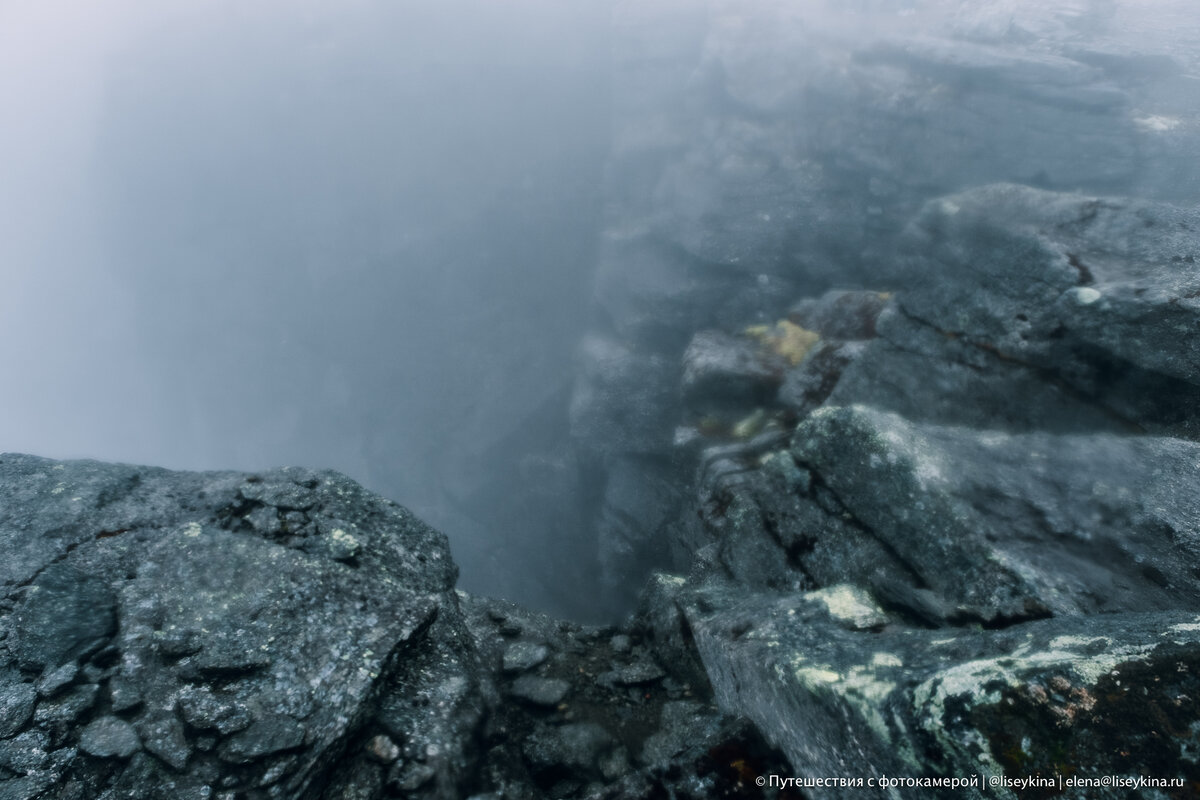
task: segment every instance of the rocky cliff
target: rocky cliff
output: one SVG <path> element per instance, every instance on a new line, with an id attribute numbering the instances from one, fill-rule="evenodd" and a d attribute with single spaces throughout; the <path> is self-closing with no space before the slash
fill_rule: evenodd
<path id="1" fill-rule="evenodd" d="M 598 321 L 581 345 L 573 389 L 491 456 L 539 484 L 505 518 L 530 527 L 526 550 L 576 555 L 579 542 L 552 539 L 576 530 L 590 553 L 560 571 L 583 617 L 635 612 L 619 627 L 584 626 L 458 591 L 446 540 L 402 508 L 331 472 L 196 473 L 5 454 L 0 465 L 0 798 L 356 798 L 1036 798 L 1186 798 L 1200 795 L 1200 571 L 1200 349 L 1200 214 L 1193 204 L 1197 143 L 1194 51 L 1133 52 L 1125 35 L 1140 24 L 1124 4 L 1054 2 L 1023 18 L 986 11 L 945 14 L 941 3 L 741 4 L 618 4 L 612 38 L 615 120 L 596 282 Z"/>

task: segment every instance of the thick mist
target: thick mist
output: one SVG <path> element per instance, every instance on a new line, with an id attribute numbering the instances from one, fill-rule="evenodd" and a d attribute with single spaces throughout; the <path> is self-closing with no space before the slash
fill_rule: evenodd
<path id="1" fill-rule="evenodd" d="M 0 354 L 6 383 L 0 406 L 0 449 L 61 458 L 88 457 L 191 469 L 261 469 L 284 464 L 335 468 L 412 509 L 449 535 L 467 589 L 585 614 L 595 582 L 596 536 L 588 520 L 601 503 L 598 465 L 573 450 L 568 415 L 584 336 L 595 329 L 626 342 L 645 331 L 620 319 L 639 315 L 645 298 L 676 295 L 681 273 L 643 268 L 605 244 L 644 227 L 718 265 L 722 248 L 744 234 L 748 252 L 777 236 L 801 256 L 772 265 L 738 264 L 727 292 L 748 298 L 731 326 L 754 322 L 796 298 L 782 292 L 865 285 L 885 268 L 888 238 L 929 196 L 999 179 L 1098 192 L 1138 190 L 1174 202 L 1195 202 L 1189 175 L 1134 135 L 1193 127 L 1196 57 L 1196 26 L 1187 4 L 1076 0 L 1053 3 L 872 0 L 836 3 L 762 1 L 743 23 L 731 3 L 520 0 L 428 2 L 105 3 L 103 10 L 75 3 L 16 0 L 0 6 Z M 1093 116 L 1103 126 L 1120 116 L 1134 144 L 1100 152 L 1105 159 L 1055 171 L 1094 137 L 1082 127 L 1059 137 L 1056 100 L 1041 120 L 996 117 L 994 142 L 957 141 L 911 158 L 904 149 L 956 128 L 953 111 L 894 131 L 861 101 L 885 103 L 886 93 L 861 92 L 849 64 L 878 40 L 929 34 L 994 51 L 1043 39 L 1101 70 L 1108 52 L 1147 53 L 1142 105 Z M 953 91 L 1007 104 L 988 69 L 1008 69 L 1005 86 L 1020 85 L 1029 63 L 998 58 Z M 803 206 L 793 202 L 794 178 L 814 176 Z M 1160 58 L 1172 59 L 1183 75 L 1159 80 Z M 746 211 L 762 195 L 781 209 Z M 780 232 L 784 212 L 797 214 L 794 230 Z"/>
<path id="2" fill-rule="evenodd" d="M 5 177 L 0 196 L 4 273 L 2 357 L 7 377 L 2 428 L 3 449 L 194 468 L 259 469 L 282 463 L 336 468 L 452 530 L 445 494 L 480 482 L 481 455 L 570 385 L 570 359 L 587 319 L 587 288 L 599 208 L 600 169 L 607 144 L 606 12 L 599 3 L 467 3 L 184 4 L 153 9 L 133 3 L 92 10 L 67 4 L 6 4 L 2 24 Z M 469 574 L 479 560 L 470 549 L 500 546 L 458 536 L 455 547 Z"/>

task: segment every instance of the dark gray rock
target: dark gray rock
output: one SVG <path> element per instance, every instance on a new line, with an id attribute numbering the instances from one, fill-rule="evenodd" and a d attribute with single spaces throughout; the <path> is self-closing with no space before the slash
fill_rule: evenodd
<path id="1" fill-rule="evenodd" d="M 594 723 L 573 723 L 554 728 L 542 728 L 534 732 L 524 743 L 522 749 L 534 772 L 564 771 L 577 778 L 592 779 L 599 777 L 600 759 L 611 750 L 616 743 L 605 729 Z"/>
<path id="2" fill-rule="evenodd" d="M 527 671 L 543 663 L 549 657 L 549 649 L 542 643 L 520 641 L 512 644 L 504 651 L 502 666 L 504 671 L 516 673 Z"/>
<path id="3" fill-rule="evenodd" d="M 186 736 L 183 724 L 173 715 L 168 712 L 146 714 L 140 718 L 137 727 L 137 732 L 141 739 L 145 750 L 178 771 L 184 771 L 193 749 Z"/>
<path id="4" fill-rule="evenodd" d="M 79 673 L 78 665 L 73 662 L 68 662 L 55 669 L 47 671 L 38 682 L 37 687 L 40 696 L 52 696 L 73 682 Z"/>
<path id="5" fill-rule="evenodd" d="M 298 749 L 305 741 L 307 730 L 296 718 L 282 714 L 260 716 L 248 727 L 225 740 L 219 748 L 219 754 L 222 759 L 234 763 L 245 763 L 282 752 Z"/>
<path id="6" fill-rule="evenodd" d="M 0 742 L 0 766 L 18 775 L 27 775 L 44 767 L 48 761 L 49 737 L 40 732 L 33 731 L 20 734 L 11 738 Z"/>
<path id="7" fill-rule="evenodd" d="M 904 265 L 910 289 L 898 296 L 896 312 L 879 323 L 880 337 L 847 372 L 830 397 L 831 404 L 864 402 L 895 410 L 913 419 L 1016 429 L 1148 431 L 1197 438 L 1193 409 L 1200 392 L 1200 360 L 1185 333 L 1197 325 L 1199 278 L 1193 264 L 1199 245 L 1200 215 L 1194 210 L 1134 200 L 1050 193 L 1012 185 L 984 187 L 930 202 L 906 232 Z"/>
<path id="8" fill-rule="evenodd" d="M 525 674 L 514 681 L 509 691 L 514 698 L 541 706 L 553 707 L 562 702 L 570 690 L 570 683 L 562 679 L 544 678 Z"/>
<path id="9" fill-rule="evenodd" d="M 665 677 L 666 672 L 655 663 L 644 661 L 639 661 L 631 664 L 620 666 L 611 673 L 613 683 L 624 686 L 631 686 L 655 682 Z"/>
<path id="10" fill-rule="evenodd" d="M 830 611 L 784 599 L 738 597 L 739 592 L 715 588 L 695 596 L 688 610 L 698 646 L 722 707 L 741 709 L 784 751 L 798 773 L 833 778 L 898 776 L 924 778 L 980 776 L 980 785 L 961 790 L 963 797 L 1019 796 L 1008 789 L 982 786 L 990 780 L 1074 769 L 1080 775 L 1157 771 L 1164 779 L 1192 781 L 1199 775 L 1189 758 L 1190 736 L 1166 721 L 1190 716 L 1191 665 L 1198 657 L 1197 616 L 1175 612 L 1134 615 L 1105 615 L 1036 622 L 1000 631 L 893 629 L 880 633 L 852 632 L 833 622 Z M 844 797 L 844 788 L 805 788 L 817 799 Z M 1063 795 L 1074 798 L 1104 796 L 1086 788 L 1074 788 Z M 862 797 L 893 797 L 885 788 L 862 788 Z M 1165 727 L 1183 734 L 1163 736 L 1158 730 Z M 1119 756 L 1111 745 L 1123 741 Z M 1163 722 L 1143 724 L 1150 717 Z"/>
<path id="11" fill-rule="evenodd" d="M 7 738 L 22 729 L 33 715 L 37 699 L 37 693 L 33 686 L 25 683 L 15 682 L 6 682 L 0 689 L 0 738 Z"/>
<path id="12" fill-rule="evenodd" d="M 1015 435 L 912 425 L 896 416 L 858 407 L 821 409 L 797 430 L 792 454 L 835 495 L 848 516 L 886 546 L 891 558 L 899 561 L 960 616 L 988 621 L 1046 615 L 1200 607 L 1200 582 L 1188 565 L 1200 547 L 1200 510 L 1190 507 L 1200 481 L 1200 447 L 1188 441 L 1152 437 Z M 870 563 L 860 558 L 854 568 L 858 580 L 870 583 Z"/>
<path id="13" fill-rule="evenodd" d="M 34 716 L 36 722 L 51 729 L 60 730 L 73 723 L 95 706 L 99 697 L 100 689 L 99 684 L 82 684 L 74 687 L 67 691 L 39 703 Z"/>
<path id="14" fill-rule="evenodd" d="M 112 716 L 102 716 L 93 720 L 80 732 L 79 747 L 84 752 L 100 758 L 129 758 L 142 747 L 138 734 L 128 722 Z"/>
<path id="15" fill-rule="evenodd" d="M 58 562 L 50 565 L 35 578 L 15 615 L 16 653 L 21 666 L 28 669 L 55 668 L 68 659 L 76 657 L 87 647 L 112 635 L 116 628 L 115 598 L 112 590 L 103 579 L 82 572 L 71 562 Z"/>
<path id="16" fill-rule="evenodd" d="M 433 696 L 437 713 L 408 717 L 404 733 L 436 777 L 426 796 L 452 798 L 469 772 L 479 670 L 461 626 L 452 589 L 455 572 L 444 539 L 407 513 L 336 474 L 284 469 L 263 474 L 191 473 L 7 455 L 0 458 L 0 538 L 13 554 L 0 578 L 10 604 L 1 622 L 12 631 L 0 654 L 27 673 L 8 671 L 0 682 L 5 733 L 81 755 L 35 768 L 28 788 L 9 780 L 5 792 L 57 785 L 92 796 L 105 784 L 130 796 L 149 796 L 147 787 L 164 786 L 165 797 L 199 797 L 202 786 L 251 797 L 321 797 L 337 755 L 399 697 Z M 31 680 L 39 675 L 45 697 L 39 702 Z"/>

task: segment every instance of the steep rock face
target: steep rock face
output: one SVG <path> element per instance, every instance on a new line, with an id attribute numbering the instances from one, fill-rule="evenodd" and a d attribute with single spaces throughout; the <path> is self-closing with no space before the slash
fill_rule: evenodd
<path id="1" fill-rule="evenodd" d="M 0 457 L 0 547 L 3 551 L 0 657 L 0 797 L 27 800 L 114 798 L 272 798 L 337 800 L 608 797 L 767 797 L 746 775 L 786 771 L 786 761 L 749 722 L 718 710 L 704 672 L 676 666 L 654 651 L 646 626 L 600 629 L 554 620 L 507 603 L 457 594 L 446 540 L 406 511 L 333 472 L 285 469 L 261 473 L 198 473 L 7 454 Z"/>
<path id="2" fill-rule="evenodd" d="M 1200 107 L 1193 87 L 1195 26 L 1167 21 L 1183 7 L 1159 8 L 1153 16 L 1134 4 L 1061 2 L 1019 7 L 922 1 L 908 3 L 662 2 L 617 4 L 613 30 L 614 134 L 607 166 L 606 213 L 596 269 L 599 340 L 620 343 L 630 367 L 614 368 L 612 348 L 582 347 L 572 432 L 596 483 L 629 466 L 619 457 L 635 453 L 647 483 L 688 481 L 697 462 L 664 442 L 665 427 L 632 443 L 602 424 L 622 403 L 597 404 L 596 373 L 612 376 L 604 391 L 640 401 L 653 385 L 640 377 L 657 362 L 675 371 L 684 352 L 712 357 L 711 338 L 785 318 L 797 298 L 840 286 L 900 291 L 924 282 L 944 282 L 943 294 L 926 294 L 938 315 L 883 316 L 880 333 L 897 343 L 893 355 L 876 348 L 855 374 L 874 385 L 859 395 L 883 404 L 884 380 L 893 383 L 891 408 L 922 419 L 947 421 L 954 405 L 996 418 L 1015 413 L 997 391 L 1030 392 L 1028 413 L 1052 425 L 1096 429 L 1105 418 L 1148 420 L 1153 431 L 1174 435 L 1185 410 L 1159 407 L 1163 396 L 1179 397 L 1180 371 L 1130 360 L 1128 350 L 1154 351 L 1139 333 L 1150 311 L 1133 297 L 1138 287 L 1093 286 L 1079 273 L 1094 268 L 1071 236 L 1115 242 L 1120 224 L 1143 245 L 1171 248 L 1160 233 L 1175 224 L 1165 206 L 1134 203 L 1157 229 L 1135 230 L 1140 221 L 1114 207 L 1048 209 L 1014 188 L 947 201 L 963 207 L 956 222 L 930 199 L 992 182 L 1190 203 L 1200 150 L 1194 121 Z M 1013 241 L 997 244 L 1001 264 L 1038 238 L 1007 224 L 1025 213 L 1028 226 L 1048 225 L 1044 251 L 1027 268 L 1065 282 L 1049 300 L 1005 323 L 1012 340 L 997 362 L 974 370 L 989 354 L 969 351 L 934 373 L 908 350 L 941 347 L 934 339 L 961 329 L 941 316 L 983 303 L 989 282 L 965 273 L 949 280 L 932 245 L 914 262 L 896 257 L 910 220 L 924 208 L 922 227 L 972 224 L 990 204 Z M 661 527 L 612 526 L 618 507 L 601 498 L 589 521 L 601 551 L 620 550 L 629 556 L 605 559 L 605 584 L 628 591 L 630 565 L 662 559 Z M 788 403 L 811 411 L 856 352 L 833 346 L 809 363 L 808 374 L 789 374 Z M 1051 363 L 1068 370 L 1067 388 L 1085 394 L 1101 383 L 1110 408 L 1078 409 L 1032 371 Z M 912 383 L 926 379 L 971 387 L 971 400 L 944 392 L 931 413 L 910 414 Z M 1060 342 L 1049 319 L 1072 311 L 1076 340 Z M 664 494 L 649 518 L 679 516 L 678 498 Z M 1022 357 L 1040 336 L 1056 352 L 1027 364 Z M 1069 369 L 1062 351 L 1096 345 L 1104 359 L 1082 354 Z M 685 417 L 694 382 L 685 381 L 676 418 Z M 684 375 L 708 380 L 695 357 L 687 357 Z M 839 403 L 856 402 L 855 379 L 847 378 Z M 1178 338 L 1161 358 L 1177 359 L 1184 344 Z M 1110 376 L 1122 370 L 1129 388 L 1120 393 Z M 1103 291 L 1109 312 L 1097 313 L 1094 291 Z M 1153 377 L 1162 387 L 1140 393 L 1134 387 Z M 824 337 L 851 342 L 868 336 L 828 333 Z M 648 412 L 641 407 L 625 414 L 638 423 Z M 762 384 L 742 380 L 741 390 L 758 392 Z M 1105 282 L 1103 265 L 1096 264 L 1093 282 Z M 976 237 L 978 252 L 992 245 Z"/>
<path id="3" fill-rule="evenodd" d="M 1123 797 L 1144 776 L 1143 790 L 1183 798 L 1198 790 L 1188 676 L 1198 655 L 1200 508 L 1200 456 L 1193 430 L 1198 372 L 1189 338 L 1196 229 L 1191 210 L 1124 199 L 1061 194 L 1004 184 L 932 200 L 906 232 L 900 259 L 913 276 L 911 289 L 890 296 L 834 293 L 798 301 L 773 331 L 808 325 L 821 337 L 775 377 L 775 395 L 723 392 L 730 380 L 751 386 L 785 339 L 751 328 L 726 340 L 703 332 L 697 340 L 761 355 L 752 368 L 745 359 L 707 359 L 727 373 L 700 408 L 743 423 L 716 426 L 684 410 L 676 447 L 695 456 L 695 498 L 671 550 L 685 578 L 658 577 L 643 600 L 642 616 L 662 651 L 708 676 L 720 707 L 746 714 L 787 757 L 813 798 L 844 796 L 843 781 L 864 778 L 864 797 L 901 797 L 962 779 L 961 796 Z M 1046 783 L 1020 788 L 1025 777 Z"/>

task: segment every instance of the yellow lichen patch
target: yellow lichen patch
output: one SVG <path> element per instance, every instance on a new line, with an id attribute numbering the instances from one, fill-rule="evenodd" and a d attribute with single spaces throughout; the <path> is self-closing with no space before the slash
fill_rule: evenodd
<path id="1" fill-rule="evenodd" d="M 754 436 L 762 430 L 766 421 L 766 415 L 763 409 L 759 408 L 750 415 L 735 424 L 732 429 L 732 433 L 735 438 L 742 439 L 748 439 Z"/>
<path id="2" fill-rule="evenodd" d="M 785 319 L 777 322 L 773 326 L 757 325 L 744 329 L 745 334 L 756 339 L 773 352 L 787 360 L 790 365 L 795 366 L 801 363 L 820 338 L 819 334 L 795 324 Z"/>

